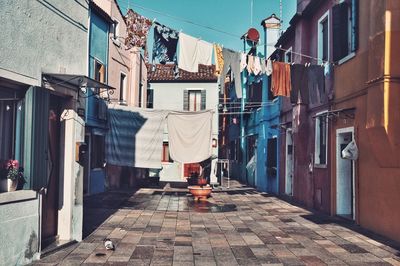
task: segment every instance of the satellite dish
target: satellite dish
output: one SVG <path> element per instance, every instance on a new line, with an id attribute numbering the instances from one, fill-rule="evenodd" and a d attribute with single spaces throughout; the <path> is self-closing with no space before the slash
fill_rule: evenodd
<path id="1" fill-rule="evenodd" d="M 258 43 L 260 36 L 259 32 L 254 28 L 250 28 L 247 33 L 246 39 L 253 42 Z"/>

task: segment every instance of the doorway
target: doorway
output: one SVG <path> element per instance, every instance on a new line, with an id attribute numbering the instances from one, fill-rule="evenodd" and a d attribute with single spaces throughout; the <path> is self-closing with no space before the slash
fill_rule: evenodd
<path id="1" fill-rule="evenodd" d="M 354 127 L 349 127 L 351 128 L 338 129 L 336 135 L 336 214 L 345 218 L 353 220 L 355 219 L 355 168 L 355 164 L 353 160 L 345 159 L 342 158 L 342 151 L 354 138 Z"/>
<path id="2" fill-rule="evenodd" d="M 48 159 L 47 164 L 48 170 L 47 172 L 48 176 L 46 193 L 43 194 L 42 199 L 42 230 L 41 234 L 42 242 L 42 249 L 52 243 L 56 240 L 58 219 L 59 195 L 60 155 L 60 133 L 61 125 L 60 121 L 61 103 L 60 99 L 52 94 L 49 101 L 48 124 Z"/>
<path id="3" fill-rule="evenodd" d="M 293 157 L 293 139 L 292 130 L 290 127 L 286 132 L 286 159 L 285 180 L 285 194 L 291 196 L 293 195 L 293 174 L 294 170 Z"/>

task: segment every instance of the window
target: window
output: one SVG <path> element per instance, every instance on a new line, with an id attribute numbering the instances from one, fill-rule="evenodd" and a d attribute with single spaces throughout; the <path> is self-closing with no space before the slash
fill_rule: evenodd
<path id="1" fill-rule="evenodd" d="M 270 177 L 276 177 L 277 175 L 277 137 L 272 137 L 274 138 L 268 138 L 267 143 L 267 175 Z"/>
<path id="2" fill-rule="evenodd" d="M 103 64 L 96 60 L 95 59 L 94 68 L 94 79 L 100 82 L 104 83 L 105 81 L 105 68 Z"/>
<path id="3" fill-rule="evenodd" d="M 327 117 L 328 116 L 324 115 L 327 112 L 318 113 L 316 118 L 315 121 L 315 155 L 314 160 L 316 165 L 326 165 L 327 163 L 327 143 L 328 133 L 327 135 L 328 129 Z"/>
<path id="4" fill-rule="evenodd" d="M 204 90 L 185 90 L 184 93 L 183 105 L 183 109 L 186 111 L 196 111 L 205 110 L 206 108 L 206 91 Z"/>
<path id="5" fill-rule="evenodd" d="M 162 161 L 163 162 L 173 162 L 172 158 L 170 158 L 169 151 L 169 143 L 167 142 L 163 142 Z"/>
<path id="6" fill-rule="evenodd" d="M 127 96 L 126 97 L 127 91 L 126 84 L 127 86 L 126 78 L 126 74 L 125 74 L 121 72 L 120 75 L 120 102 L 126 102 Z"/>
<path id="7" fill-rule="evenodd" d="M 147 91 L 147 108 L 148 108 L 152 109 L 153 107 L 154 91 L 153 89 L 148 88 Z"/>
<path id="8" fill-rule="evenodd" d="M 112 37 L 114 40 L 118 40 L 119 34 L 119 23 L 117 19 L 113 19 L 113 24 L 111 26 L 111 31 Z"/>
<path id="9" fill-rule="evenodd" d="M 292 47 L 290 47 L 285 53 L 285 61 L 286 63 L 290 63 L 294 62 L 291 60 L 293 60 L 292 55 Z"/>
<path id="10" fill-rule="evenodd" d="M 335 62 L 350 56 L 357 50 L 358 44 L 358 0 L 346 0 L 333 7 L 332 11 L 333 21 L 333 59 Z"/>
<path id="11" fill-rule="evenodd" d="M 322 63 L 322 61 L 328 61 L 329 59 L 329 11 L 327 11 L 318 21 L 318 57 L 321 61 L 317 63 Z"/>
<path id="12" fill-rule="evenodd" d="M 98 168 L 102 168 L 104 167 L 105 159 L 105 137 L 106 136 L 102 135 L 93 134 L 92 136 L 91 145 L 91 154 L 90 152 L 91 160 L 91 168 L 93 169 Z"/>

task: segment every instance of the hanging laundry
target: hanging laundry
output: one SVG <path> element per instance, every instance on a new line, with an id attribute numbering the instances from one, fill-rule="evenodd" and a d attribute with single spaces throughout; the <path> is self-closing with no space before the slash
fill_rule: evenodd
<path id="1" fill-rule="evenodd" d="M 326 92 L 323 98 L 322 99 L 322 103 L 326 103 L 330 100 L 333 100 L 333 96 L 334 76 L 334 68 L 332 64 L 328 63 L 326 63 L 324 67 L 325 81 L 325 90 Z"/>
<path id="2" fill-rule="evenodd" d="M 171 158 L 175 161 L 182 163 L 195 163 L 203 161 L 209 158 L 212 154 L 212 123 L 213 111 L 209 110 L 208 111 L 196 112 L 178 112 L 174 111 L 169 113 L 167 117 L 167 121 L 169 145 L 169 150 Z"/>
<path id="3" fill-rule="evenodd" d="M 117 166 L 124 166 L 144 168 L 150 168 L 161 169 L 163 134 L 165 123 L 166 112 L 158 110 L 145 110 L 141 108 L 128 107 L 117 105 L 110 105 L 108 109 L 109 119 L 109 129 L 106 136 L 106 158 L 108 163 Z"/>
<path id="4" fill-rule="evenodd" d="M 248 72 L 254 74 L 254 75 L 258 75 L 261 71 L 261 65 L 260 58 L 256 56 L 249 55 L 248 57 L 248 61 L 247 68 Z"/>
<path id="5" fill-rule="evenodd" d="M 154 34 L 153 55 L 152 53 L 153 61 L 153 65 L 157 59 L 158 63 L 164 64 L 168 62 L 177 62 L 177 56 L 176 54 L 179 37 L 179 32 L 168 27 L 160 24 L 156 22 L 154 29 Z"/>
<path id="6" fill-rule="evenodd" d="M 224 60 L 222 52 L 222 47 L 216 44 L 214 44 L 215 63 L 215 69 L 216 75 L 220 75 L 223 69 L 224 61 Z"/>
<path id="7" fill-rule="evenodd" d="M 266 74 L 266 61 L 265 60 L 261 58 L 260 61 L 261 59 L 261 74 Z"/>
<path id="8" fill-rule="evenodd" d="M 308 75 L 307 68 L 302 64 L 295 64 L 290 66 L 291 78 L 291 87 L 292 87 L 290 95 L 291 103 L 296 104 L 298 103 L 299 95 L 299 91 L 300 93 L 301 103 L 306 104 L 310 103 L 309 102 L 308 81 Z"/>
<path id="9" fill-rule="evenodd" d="M 199 40 L 197 46 L 198 51 L 197 52 L 198 60 L 199 64 L 208 65 L 212 65 L 212 58 L 213 46 L 211 43 L 201 40 Z"/>
<path id="10" fill-rule="evenodd" d="M 272 82 L 272 86 L 271 90 L 274 96 L 281 96 L 290 97 L 291 86 L 291 82 L 290 65 L 286 63 L 278 62 L 274 62 L 272 63 L 273 69 Z"/>
<path id="11" fill-rule="evenodd" d="M 229 67 L 231 70 L 232 75 L 233 73 L 235 84 L 235 90 L 237 98 L 242 98 L 242 91 L 240 67 L 241 55 L 238 53 L 225 48 L 223 48 L 222 53 L 223 51 L 224 65 L 222 73 L 221 71 L 220 84 L 220 88 L 224 88 L 225 77 L 229 70 Z"/>
<path id="12" fill-rule="evenodd" d="M 145 48 L 146 46 L 147 36 L 152 24 L 152 21 L 145 17 L 137 13 L 130 9 L 129 9 L 126 16 L 127 32 L 127 36 L 125 40 L 125 44 L 128 50 L 133 47 L 138 47 Z"/>
<path id="13" fill-rule="evenodd" d="M 241 56 L 240 65 L 240 72 L 243 72 L 244 68 L 245 69 L 247 65 L 247 57 L 246 53 L 241 53 L 240 56 Z"/>
<path id="14" fill-rule="evenodd" d="M 178 65 L 180 69 L 190 72 L 198 72 L 198 66 L 199 62 L 197 54 L 198 52 L 197 46 L 198 42 L 198 39 L 184 33 L 180 32 L 179 35 L 179 50 Z"/>
<path id="15" fill-rule="evenodd" d="M 266 69 L 265 73 L 268 77 L 269 76 L 271 75 L 273 71 L 272 62 L 270 59 L 268 59 L 266 65 Z"/>
<path id="16" fill-rule="evenodd" d="M 315 104 L 316 103 L 322 102 L 322 99 L 326 93 L 325 92 L 325 84 L 324 67 L 323 67 L 319 65 L 312 65 L 308 67 L 308 87 L 310 98 L 311 103 Z"/>

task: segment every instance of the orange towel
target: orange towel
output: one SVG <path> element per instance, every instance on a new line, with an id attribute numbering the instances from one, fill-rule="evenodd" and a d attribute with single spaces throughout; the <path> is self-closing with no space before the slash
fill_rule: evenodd
<path id="1" fill-rule="evenodd" d="M 273 62 L 272 82 L 272 86 L 271 90 L 274 96 L 281 96 L 290 97 L 291 87 L 291 80 L 290 65 L 286 63 L 280 62 Z"/>

